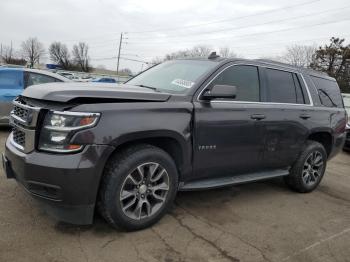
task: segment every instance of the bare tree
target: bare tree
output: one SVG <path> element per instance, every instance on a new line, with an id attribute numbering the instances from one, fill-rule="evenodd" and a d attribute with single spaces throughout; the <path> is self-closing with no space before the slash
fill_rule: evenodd
<path id="1" fill-rule="evenodd" d="M 179 58 L 183 58 L 190 57 L 188 58 L 195 57 L 208 57 L 210 54 L 212 50 L 212 48 L 208 46 L 204 45 L 197 45 L 190 49 L 181 50 L 165 55 L 164 59 L 156 58 L 156 62 L 151 61 L 153 65 L 162 61 L 175 59 Z"/>
<path id="2" fill-rule="evenodd" d="M 71 65 L 70 56 L 68 49 L 66 45 L 59 42 L 54 42 L 50 45 L 49 49 L 50 59 L 54 62 L 56 63 L 64 69 L 70 69 Z"/>
<path id="3" fill-rule="evenodd" d="M 208 57 L 212 51 L 212 48 L 210 46 L 204 45 L 198 45 L 189 50 L 189 56 L 192 57 Z"/>
<path id="4" fill-rule="evenodd" d="M 315 46 L 299 45 L 288 46 L 285 53 L 281 58 L 282 61 L 295 66 L 300 67 L 304 67 L 309 68 L 313 61 L 314 61 L 316 48 Z"/>
<path id="5" fill-rule="evenodd" d="M 19 55 L 17 51 L 15 51 L 11 44 L 10 46 L 2 46 L 1 52 L 0 55 L 0 61 L 1 61 L 7 64 L 22 65 L 22 66 L 26 65 L 26 61 L 22 58 Z"/>
<path id="6" fill-rule="evenodd" d="M 132 71 L 128 68 L 124 68 L 124 69 L 119 70 L 120 75 L 128 75 L 126 76 L 132 75 Z"/>
<path id="7" fill-rule="evenodd" d="M 82 42 L 81 42 L 76 45 L 73 46 L 73 58 L 74 62 L 82 71 L 87 72 L 89 71 L 89 61 L 88 50 L 88 46 L 86 43 Z"/>
<path id="8" fill-rule="evenodd" d="M 14 57 L 14 53 L 12 45 L 10 46 L 4 46 L 2 47 L 1 58 L 5 63 L 10 64 Z"/>
<path id="9" fill-rule="evenodd" d="M 22 51 L 22 55 L 24 59 L 26 59 L 29 64 L 30 68 L 34 66 L 34 64 L 39 63 L 40 59 L 44 53 L 45 51 L 43 44 L 40 42 L 39 42 L 37 38 L 28 38 L 27 40 L 23 41 L 21 45 Z"/>
<path id="10" fill-rule="evenodd" d="M 219 50 L 219 54 L 221 57 L 228 58 L 236 58 L 237 56 L 238 55 L 234 52 L 228 47 L 221 47 Z"/>

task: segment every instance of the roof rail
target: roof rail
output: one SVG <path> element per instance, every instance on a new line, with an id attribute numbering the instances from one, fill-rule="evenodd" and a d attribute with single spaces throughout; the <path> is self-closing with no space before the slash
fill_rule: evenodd
<path id="1" fill-rule="evenodd" d="M 292 65 L 291 64 L 285 63 L 282 62 L 269 59 L 255 59 L 255 61 L 263 62 L 267 63 L 271 63 L 280 65 L 288 67 L 297 67 Z"/>

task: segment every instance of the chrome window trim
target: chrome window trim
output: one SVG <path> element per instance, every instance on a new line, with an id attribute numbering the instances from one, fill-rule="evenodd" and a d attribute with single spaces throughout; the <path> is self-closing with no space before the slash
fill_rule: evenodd
<path id="1" fill-rule="evenodd" d="M 237 64 L 233 64 L 229 65 L 224 68 L 213 77 L 204 87 L 200 92 L 196 98 L 197 102 L 221 103 L 227 103 L 248 104 L 258 104 L 267 105 L 265 104 L 272 105 L 282 105 L 303 106 L 308 106 L 312 107 L 314 105 L 309 88 L 305 80 L 303 75 L 297 70 L 290 69 L 284 69 L 278 68 L 271 66 L 267 66 L 254 64 L 246 63 L 242 63 Z M 258 70 L 260 68 L 258 67 L 264 68 L 278 70 L 296 74 L 300 75 L 302 79 L 305 86 L 310 103 L 308 104 L 285 103 L 273 102 L 264 102 L 258 101 L 260 102 L 252 101 L 244 101 L 222 100 L 212 100 L 214 101 L 201 100 L 200 98 L 203 93 L 212 82 L 224 71 L 233 66 L 253 66 L 257 67 Z"/>

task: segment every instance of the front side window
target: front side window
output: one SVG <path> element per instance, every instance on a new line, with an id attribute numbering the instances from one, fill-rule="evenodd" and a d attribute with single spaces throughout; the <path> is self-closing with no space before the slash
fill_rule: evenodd
<path id="1" fill-rule="evenodd" d="M 23 75 L 22 71 L 19 71 L 15 70 L 11 71 L 3 70 L 5 71 L 0 71 L 0 89 L 22 89 L 23 87 Z"/>
<path id="2" fill-rule="evenodd" d="M 212 81 L 208 87 L 209 90 L 215 85 L 229 85 L 236 86 L 237 90 L 237 94 L 234 100 L 239 101 L 245 101 L 258 102 L 260 99 L 259 82 L 259 78 L 258 69 L 256 66 L 236 65 L 237 66 L 232 66 L 226 69 L 221 73 Z"/>
<path id="3" fill-rule="evenodd" d="M 27 76 L 27 82 L 26 86 L 28 86 L 40 84 L 55 82 L 60 82 L 62 81 L 53 77 L 37 73 L 35 73 L 29 72 Z"/>
<path id="4" fill-rule="evenodd" d="M 194 60 L 172 60 L 174 61 L 165 62 L 153 67 L 130 80 L 125 83 L 131 85 L 147 87 L 156 89 L 159 91 L 179 93 L 185 93 L 192 88 L 199 78 L 218 64 L 214 61 Z"/>
<path id="5" fill-rule="evenodd" d="M 266 74 L 268 90 L 268 102 L 283 103 L 304 104 L 304 98 L 300 83 L 298 79 L 294 73 L 279 70 L 275 69 L 266 69 Z"/>

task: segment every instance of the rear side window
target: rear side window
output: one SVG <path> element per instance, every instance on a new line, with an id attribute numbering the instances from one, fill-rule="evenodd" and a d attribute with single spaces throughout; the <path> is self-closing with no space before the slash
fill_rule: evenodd
<path id="1" fill-rule="evenodd" d="M 301 86 L 298 79 L 294 73 L 279 70 L 271 69 L 266 69 L 266 73 L 268 89 L 268 101 L 270 102 L 283 103 L 304 104 L 304 97 Z"/>
<path id="2" fill-rule="evenodd" d="M 326 79 L 313 76 L 310 76 L 318 91 L 318 93 L 322 105 L 328 107 L 338 107 L 342 108 L 343 104 L 341 95 L 340 90 L 336 81 L 334 81 Z"/>
<path id="3" fill-rule="evenodd" d="M 236 65 L 237 66 L 232 66 L 226 69 L 215 78 L 209 86 L 209 90 L 215 85 L 231 85 L 236 86 L 237 90 L 237 94 L 234 100 L 241 101 L 249 101 L 256 102 L 260 100 L 259 81 L 258 68 L 254 66 Z"/>
<path id="4" fill-rule="evenodd" d="M 23 72 L 19 71 L 0 71 L 0 89 L 22 89 L 23 87 Z"/>
<path id="5" fill-rule="evenodd" d="M 62 81 L 53 77 L 41 74 L 36 73 L 32 73 L 30 72 L 27 74 L 26 85 L 27 86 L 41 84 L 55 82 L 62 82 Z"/>

